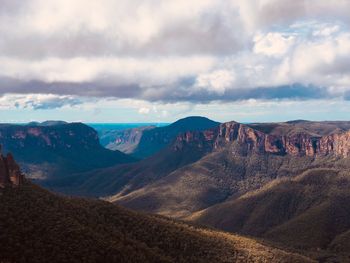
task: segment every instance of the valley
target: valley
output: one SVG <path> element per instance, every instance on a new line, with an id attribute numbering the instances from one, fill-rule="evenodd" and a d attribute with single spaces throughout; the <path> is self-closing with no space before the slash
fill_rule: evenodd
<path id="1" fill-rule="evenodd" d="M 89 199 L 64 197 L 49 192 L 23 178 L 19 181 L 9 180 L 13 177 L 10 169 L 0 169 L 0 179 L 7 181 L 6 185 L 0 185 L 0 261 L 5 262 L 83 262 L 213 262 L 266 262 L 272 260 L 278 262 L 314 262 L 313 260 L 293 252 L 284 251 L 253 239 L 196 226 L 158 216 L 135 212 L 103 201 Z M 11 158 L 0 155 L 0 167 L 7 167 Z"/>
<path id="2" fill-rule="evenodd" d="M 124 151 L 105 149 L 99 144 L 96 132 L 82 124 L 61 124 L 26 126 L 1 126 L 4 149 L 12 149 L 15 156 L 24 167 L 38 156 L 25 154 L 21 149 L 33 147 L 40 153 L 44 148 L 49 152 L 38 159 L 58 167 L 45 178 L 31 180 L 52 191 L 71 196 L 81 196 L 71 202 L 90 202 L 80 198 L 85 197 L 102 199 L 101 204 L 123 209 L 119 206 L 138 211 L 132 213 L 178 224 L 184 227 L 201 226 L 198 233 L 223 237 L 243 239 L 247 236 L 263 243 L 256 245 L 277 247 L 286 253 L 296 253 L 310 260 L 325 262 L 347 262 L 350 258 L 348 247 L 348 234 L 350 230 L 350 190 L 350 149 L 349 122 L 324 122 L 296 121 L 281 123 L 264 123 L 242 124 L 234 121 L 220 124 L 202 117 L 190 117 L 160 128 L 139 127 L 117 132 L 124 136 L 119 145 Z M 65 151 L 69 147 L 77 158 L 69 158 L 71 166 L 64 162 L 56 163 L 54 158 L 59 154 L 62 159 L 75 156 Z M 130 146 L 137 152 L 147 152 L 151 156 L 143 155 L 140 160 L 133 154 L 127 153 Z M 150 137 L 142 132 L 135 137 L 135 130 L 144 131 L 160 129 Z M 25 189 L 39 188 L 27 182 Z M 143 136 L 149 138 L 145 144 L 141 143 Z M 235 252 L 230 252 L 227 257 L 235 257 Z M 254 258 L 251 262 L 261 262 Z M 171 261 L 174 257 L 167 254 Z M 216 256 L 226 253 L 221 251 Z M 103 153 L 96 158 L 98 152 Z M 193 130 L 199 122 L 197 129 Z"/>

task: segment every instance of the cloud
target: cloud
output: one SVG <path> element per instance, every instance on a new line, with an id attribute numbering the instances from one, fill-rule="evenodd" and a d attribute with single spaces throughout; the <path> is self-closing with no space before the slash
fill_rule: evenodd
<path id="1" fill-rule="evenodd" d="M 149 114 L 150 110 L 150 109 L 146 107 L 142 107 L 137 111 L 141 114 Z"/>
<path id="2" fill-rule="evenodd" d="M 196 84 L 195 84 L 198 88 L 199 89 L 207 90 L 208 92 L 212 92 L 216 93 L 220 95 L 224 94 L 226 89 L 232 86 L 234 82 L 235 78 L 234 73 L 229 71 L 223 70 L 217 70 L 213 72 L 212 73 L 199 75 L 196 80 Z"/>
<path id="3" fill-rule="evenodd" d="M 274 56 L 278 57 L 286 54 L 286 53 L 291 47 L 294 44 L 295 38 L 294 36 L 284 36 L 280 33 L 274 32 L 273 33 L 269 32 L 269 33 L 265 35 L 261 34 L 257 34 L 254 38 L 254 42 L 255 42 L 254 46 L 253 51 L 258 54 L 263 54 L 269 56 Z"/>
<path id="4" fill-rule="evenodd" d="M 0 97 L 0 109 L 9 109 L 13 108 L 26 109 L 40 110 L 55 109 L 65 107 L 72 107 L 84 103 L 79 99 L 72 96 L 59 96 L 51 94 L 31 94 L 23 95 L 9 94 L 4 96 Z"/>
<path id="5" fill-rule="evenodd" d="M 15 94 L 34 97 L 18 105 L 40 109 L 61 107 L 65 105 L 73 106 L 88 98 L 109 98 L 143 100 L 153 102 L 175 103 L 179 102 L 208 103 L 213 101 L 268 100 L 304 100 L 334 98 L 348 99 L 350 90 L 350 18 L 348 14 L 350 2 L 345 0 L 304 0 L 300 1 L 282 0 L 250 0 L 228 1 L 206 0 L 156 0 L 134 1 L 118 0 L 84 1 L 54 0 L 50 1 L 38 0 L 0 0 L 0 97 Z M 145 115 L 147 107 L 139 107 L 139 112 Z M 57 99 L 42 98 L 46 94 Z"/>

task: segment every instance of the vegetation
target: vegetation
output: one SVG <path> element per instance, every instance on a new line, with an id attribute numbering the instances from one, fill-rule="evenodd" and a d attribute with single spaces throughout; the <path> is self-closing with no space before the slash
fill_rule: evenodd
<path id="1" fill-rule="evenodd" d="M 257 237 L 284 249 L 293 249 L 320 261 L 339 262 L 350 261 L 349 246 L 350 234 L 350 165 L 349 158 L 333 154 L 306 156 L 304 151 L 295 154 L 273 153 L 247 150 L 253 139 L 261 142 L 263 137 L 247 138 L 241 142 L 227 140 L 223 137 L 210 144 L 204 135 L 193 140 L 184 139 L 184 144 L 171 145 L 152 156 L 137 163 L 126 164 L 63 177 L 51 182 L 56 190 L 77 195 L 109 196 L 108 200 L 134 209 L 182 219 L 227 231 Z M 13 233 L 6 226 L 5 237 L 20 235 L 40 241 L 38 247 L 55 246 L 49 238 L 43 239 L 33 233 L 21 232 L 26 225 L 34 225 L 36 230 L 44 225 L 54 240 L 58 240 L 62 251 L 68 251 L 78 259 L 87 252 L 79 247 L 80 238 L 84 249 L 91 244 L 97 244 L 91 251 L 94 258 L 113 261 L 115 256 L 125 261 L 131 260 L 188 262 L 195 261 L 232 261 L 240 254 L 245 261 L 248 256 L 254 261 L 268 258 L 267 251 L 277 258 L 275 251 L 260 245 L 254 241 L 236 236 L 191 226 L 161 217 L 138 214 L 101 201 L 88 201 L 84 199 L 69 199 L 55 196 L 40 189 L 35 190 L 35 195 L 42 194 L 33 200 L 32 185 L 18 190 L 5 190 L 4 196 L 13 196 L 4 204 L 9 204 L 21 196 L 35 205 L 34 210 L 16 209 L 26 211 L 12 216 L 22 226 Z M 302 133 L 317 137 L 348 129 L 350 122 L 334 122 L 318 123 L 299 120 L 280 124 L 250 124 L 255 128 L 273 135 Z M 16 239 L 2 240 L 7 247 L 6 251 L 18 250 L 23 236 Z M 13 222 L 8 223 L 6 215 L 13 213 L 12 208 L 4 206 L 5 216 L 1 223 L 10 226 Z M 296 147 L 310 147 L 300 143 L 302 136 L 295 141 L 289 142 Z M 65 236 L 71 237 L 68 242 L 79 242 L 75 246 L 63 245 Z M 22 219 L 32 221 L 37 216 L 39 224 L 23 223 Z M 13 207 L 21 207 L 22 203 L 18 202 Z M 263 255 L 256 254 L 258 250 L 263 251 Z M 210 138 L 211 130 L 206 135 Z M 60 222 L 58 229 L 55 222 Z M 125 256 L 123 251 L 130 251 Z M 138 251 L 140 255 L 132 255 Z M 65 233 L 69 229 L 73 232 Z M 73 247 L 75 252 L 69 251 Z M 46 209 L 52 206 L 53 210 Z"/>
<path id="2" fill-rule="evenodd" d="M 312 167 L 334 167 L 336 159 L 331 157 L 316 159 L 310 157 L 288 156 L 257 154 L 244 155 L 233 153 L 236 146 L 215 152 L 207 155 L 193 163 L 176 170 L 153 183 L 147 185 L 139 190 L 123 195 L 118 194 L 108 199 L 114 201 L 130 208 L 175 217 L 185 217 L 194 212 L 199 211 L 214 205 L 239 196 L 253 190 L 258 189 L 267 183 L 277 178 L 295 176 Z"/>
<path id="3" fill-rule="evenodd" d="M 146 215 L 130 211 L 103 201 L 60 197 L 29 183 L 20 187 L 0 189 L 0 262 L 311 262 L 311 260 L 301 256 L 263 245 L 254 240 L 188 225 L 184 223 L 157 216 Z"/>
<path id="4" fill-rule="evenodd" d="M 213 226 L 225 230 L 259 237 L 284 246 L 293 247 L 319 260 L 333 262 L 350 262 L 349 244 L 350 222 L 350 170 L 320 169 L 311 169 L 294 178 L 276 179 L 259 190 L 250 192 L 242 196 L 230 200 L 196 213 L 187 219 Z"/>

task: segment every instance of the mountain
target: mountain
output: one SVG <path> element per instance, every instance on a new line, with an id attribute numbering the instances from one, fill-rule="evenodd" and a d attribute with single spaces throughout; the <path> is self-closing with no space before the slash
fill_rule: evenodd
<path id="1" fill-rule="evenodd" d="M 349 132 L 332 133 L 324 136 L 318 135 L 313 135 L 304 132 L 286 135 L 267 134 L 243 124 L 229 122 L 215 128 L 201 132 L 187 132 L 178 136 L 176 141 L 167 150 L 170 154 L 168 159 L 163 159 L 161 163 L 166 163 L 171 160 L 171 156 L 185 157 L 201 153 L 197 159 L 152 181 L 142 187 L 133 187 L 136 183 L 128 181 L 124 189 L 134 188 L 134 191 L 121 191 L 117 188 L 116 194 L 108 199 L 132 208 L 171 216 L 186 217 L 192 213 L 222 202 L 231 197 L 238 196 L 261 187 L 275 178 L 295 176 L 312 167 L 319 167 L 348 166 L 341 163 L 349 156 L 350 142 Z M 149 175 L 144 173 L 145 178 Z M 166 158 L 165 152 L 162 156 Z"/>
<path id="2" fill-rule="evenodd" d="M 52 190 L 71 195 L 89 196 L 98 197 L 112 195 L 118 192 L 120 194 L 126 194 L 141 188 L 166 176 L 172 172 L 177 170 L 200 159 L 208 153 L 208 149 L 202 148 L 192 152 L 189 147 L 188 150 L 178 151 L 174 148 L 169 146 L 152 156 L 137 162 L 126 164 L 118 165 L 111 167 L 65 176 L 61 176 L 51 180 L 48 185 Z"/>
<path id="3" fill-rule="evenodd" d="M 31 126 L 50 126 L 63 125 L 68 123 L 64 121 L 54 120 L 46 120 L 48 121 L 40 122 L 31 122 L 26 125 Z"/>
<path id="4" fill-rule="evenodd" d="M 15 188 L 7 185 L 0 188 L 0 262 L 7 262 L 268 262 L 314 262 L 309 258 L 268 246 L 252 239 L 199 227 L 161 217 L 137 213 L 103 201 L 63 197 L 51 193 L 25 180 Z"/>
<path id="5" fill-rule="evenodd" d="M 244 195 L 234 198 L 196 213 L 189 218 L 192 221 L 199 222 L 227 231 L 258 237 L 298 249 L 307 250 L 311 254 L 316 252 L 321 255 L 320 259 L 335 262 L 350 262 L 349 238 L 350 228 L 350 169 L 331 169 L 311 169 L 293 178 L 276 179 L 258 190 L 249 192 Z"/>
<path id="6" fill-rule="evenodd" d="M 93 196 L 107 196 L 114 195 L 110 200 L 116 201 L 136 209 L 142 209 L 146 206 L 148 212 L 166 213 L 167 215 L 182 214 L 186 216 L 190 213 L 222 201 L 233 195 L 238 195 L 258 188 L 275 178 L 285 176 L 294 176 L 311 167 L 317 167 L 331 165 L 335 159 L 342 159 L 348 155 L 349 143 L 348 132 L 339 131 L 335 124 L 327 133 L 321 133 L 315 127 L 321 125 L 307 124 L 300 133 L 298 128 L 290 128 L 290 124 L 280 124 L 288 127 L 291 132 L 286 135 L 261 132 L 262 123 L 258 129 L 254 129 L 250 126 L 234 122 L 229 122 L 208 130 L 182 133 L 169 145 L 156 154 L 137 163 L 127 164 L 61 178 L 52 182 L 52 188 L 63 193 Z M 179 206 L 175 208 L 170 206 L 169 202 Z M 151 202 L 152 209 L 146 205 Z M 340 123 L 341 127 L 347 124 Z M 309 127 L 306 133 L 305 127 Z M 183 189 L 177 191 L 173 189 Z"/>
<path id="7" fill-rule="evenodd" d="M 105 148 L 100 145 L 96 131 L 89 127 L 81 123 L 72 123 L 54 122 L 50 121 L 42 124 L 31 124 L 25 125 L 3 124 L 0 125 L 0 142 L 5 152 L 12 152 L 15 157 L 23 169 L 30 177 L 40 179 L 49 179 L 66 174 L 81 172 L 104 167 L 112 166 L 116 164 L 125 163 L 135 161 L 135 159 L 118 151 L 111 151 Z"/>
<path id="8" fill-rule="evenodd" d="M 127 131 L 133 129 L 133 128 L 154 127 L 159 127 L 164 126 L 169 124 L 165 123 L 86 123 L 92 128 L 97 131 L 100 141 L 101 145 L 105 147 L 110 144 L 111 145 L 112 145 L 116 142 L 116 138 L 120 136 L 124 132 L 122 131 Z"/>
<path id="9" fill-rule="evenodd" d="M 270 124 L 245 124 L 230 122 L 202 131 L 189 131 L 178 134 L 170 144 L 152 156 L 138 162 L 118 165 L 61 177 L 51 181 L 53 189 L 64 193 L 102 197 L 111 202 L 144 212 L 149 212 L 202 224 L 232 232 L 257 237 L 267 244 L 297 251 L 322 262 L 349 262 L 348 243 L 350 236 L 349 205 L 350 157 L 350 133 L 347 122 L 325 122 L 293 121 L 293 122 Z"/>
<path id="10" fill-rule="evenodd" d="M 47 185 L 53 190 L 71 195 L 92 196 L 97 197 L 111 195 L 118 192 L 125 194 L 142 187 L 165 176 L 174 171 L 198 160 L 208 153 L 208 149 L 197 149 L 193 151 L 189 147 L 188 151 L 178 151 L 172 147 L 170 142 L 169 146 L 165 146 L 153 155 L 136 163 L 118 165 L 104 169 L 105 168 L 92 171 L 74 174 L 52 180 Z M 194 131 L 197 124 L 197 130 L 205 127 L 205 125 L 218 125 L 217 123 L 201 117 L 190 117 L 178 121 L 166 127 L 160 127 L 152 130 L 157 130 L 152 139 L 146 142 L 154 149 L 160 145 L 155 138 L 170 138 L 169 135 L 174 136 L 173 143 L 176 138 L 174 134 L 178 134 L 179 130 L 187 128 Z M 168 141 L 171 139 L 165 139 Z"/>
<path id="11" fill-rule="evenodd" d="M 278 123 L 256 123 L 248 124 L 248 126 L 254 129 L 273 135 L 291 135 L 299 133 L 304 133 L 317 136 L 322 136 L 329 135 L 335 133 L 344 132 L 350 129 L 350 121 L 324 121 L 320 122 L 303 120 L 295 120 L 293 121 L 284 122 Z"/>
<path id="12" fill-rule="evenodd" d="M 198 160 L 173 171 L 146 185 L 129 192 L 120 192 L 107 199 L 130 208 L 188 220 L 218 228 L 227 231 L 259 237 L 277 244 L 298 249 L 322 261 L 335 262 L 345 262 L 350 260 L 347 250 L 348 246 L 350 221 L 349 212 L 350 152 L 350 133 L 347 129 L 347 123 L 326 123 L 324 128 L 321 123 L 298 123 L 274 125 L 273 129 L 267 125 L 246 125 L 235 122 L 221 124 L 219 127 L 201 132 L 187 132 L 180 135 L 168 150 L 172 150 L 181 156 L 187 153 L 205 152 Z"/>
<path id="13" fill-rule="evenodd" d="M 132 155 L 138 158 L 146 158 L 160 151 L 170 144 L 175 139 L 178 134 L 189 131 L 203 131 L 218 126 L 219 123 L 204 117 L 193 116 L 181 119 L 169 125 L 161 127 L 149 126 L 143 127 L 139 127 L 122 131 L 117 133 L 114 142 L 108 144 L 106 148 L 119 150 Z"/>

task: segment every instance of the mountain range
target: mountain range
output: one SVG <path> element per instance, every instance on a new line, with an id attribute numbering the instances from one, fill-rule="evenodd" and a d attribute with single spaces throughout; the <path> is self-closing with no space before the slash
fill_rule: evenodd
<path id="1" fill-rule="evenodd" d="M 281 123 L 258 123 L 244 124 L 236 122 L 218 123 L 202 117 L 189 117 L 164 127 L 141 127 L 124 131 L 119 144 L 125 152 L 115 151 L 119 156 L 128 158 L 105 166 L 58 173 L 42 181 L 42 185 L 55 191 L 66 194 L 101 198 L 112 203 L 140 211 L 182 220 L 188 224 L 203 225 L 230 232 L 257 238 L 270 246 L 275 246 L 287 251 L 294 251 L 321 262 L 350 262 L 349 244 L 350 222 L 350 183 L 350 122 L 315 122 L 300 120 Z M 100 156 L 91 154 L 75 160 L 94 164 Z M 79 140 L 73 148 L 78 149 L 83 142 Z M 61 127 L 69 124 L 60 124 L 52 127 Z"/>
<path id="2" fill-rule="evenodd" d="M 182 219 L 207 225 L 227 231 L 258 237 L 306 253 L 320 260 L 341 261 L 348 259 L 347 246 L 347 233 L 350 229 L 347 211 L 348 186 L 348 155 L 350 147 L 349 122 L 312 122 L 300 120 L 284 123 L 242 124 L 235 122 L 224 123 L 205 131 L 190 131 L 181 133 L 166 147 L 150 157 L 136 163 L 116 166 L 66 178 L 65 185 L 61 190 L 73 193 L 103 197 L 107 200 L 134 209 Z M 300 219 L 306 228 L 313 222 L 323 217 L 325 221 L 313 230 L 299 232 L 295 230 Z M 264 189 L 267 197 L 261 203 L 256 192 Z M 294 236 L 284 231 L 293 229 Z M 326 179 L 328 188 L 321 187 Z M 338 220 L 343 220 L 338 229 Z M 272 221 L 271 216 L 277 218 Z"/>

